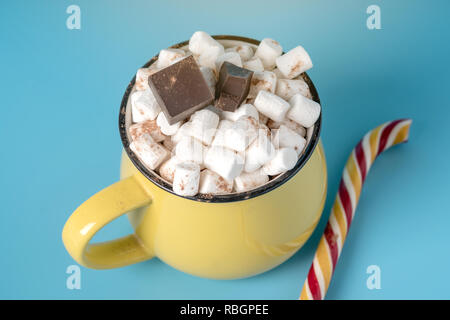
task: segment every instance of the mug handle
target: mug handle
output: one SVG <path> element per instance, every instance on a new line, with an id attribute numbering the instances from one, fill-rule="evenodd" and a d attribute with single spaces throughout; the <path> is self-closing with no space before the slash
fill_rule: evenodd
<path id="1" fill-rule="evenodd" d="M 93 236 L 102 228 L 113 220 L 132 210 L 151 204 L 152 198 L 150 194 L 144 189 L 135 176 L 131 176 L 116 183 L 106 188 L 94 195 L 77 208 L 67 221 L 63 229 L 62 236 L 64 245 L 71 256 L 81 265 L 89 268 L 98 269 L 107 269 L 116 268 L 140 262 L 152 258 L 154 255 L 146 249 L 135 234 L 131 234 L 121 238 L 106 242 L 91 244 L 89 243 Z"/>

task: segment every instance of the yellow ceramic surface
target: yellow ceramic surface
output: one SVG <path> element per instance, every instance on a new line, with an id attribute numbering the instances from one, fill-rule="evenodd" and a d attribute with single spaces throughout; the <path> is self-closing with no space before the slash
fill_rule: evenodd
<path id="1" fill-rule="evenodd" d="M 302 168 L 290 179 L 270 191 L 245 200 L 230 202 L 206 202 L 183 198 L 165 190 L 148 179 L 138 170 L 124 151 L 122 159 L 121 180 L 96 194 L 79 207 L 68 220 L 63 231 L 63 241 L 68 251 L 77 262 L 89 268 L 104 269 L 120 267 L 157 257 L 177 269 L 197 276 L 219 279 L 233 279 L 251 276 L 268 270 L 282 263 L 294 254 L 310 236 L 321 216 L 326 196 L 326 167 L 322 144 L 319 142 L 311 156 Z M 135 232 L 131 235 L 109 242 L 94 244 L 89 243 L 95 233 L 114 219 L 127 213 Z M 133 80 L 125 93 L 120 115 L 124 120 L 119 127 L 126 148 L 129 142 L 127 127 L 131 121 L 130 108 L 126 107 L 133 84 Z M 256 47 L 257 40 L 229 36 L 216 36 L 226 47 L 246 42 Z M 175 47 L 187 46 L 185 41 Z M 313 94 L 318 97 L 312 82 Z M 146 66 L 154 62 L 154 57 Z"/>
<path id="2" fill-rule="evenodd" d="M 308 162 L 294 177 L 276 189 L 257 197 L 237 202 L 223 203 L 211 203 L 194 201 L 177 196 L 161 189 L 139 173 L 124 152 L 122 159 L 121 181 L 101 191 L 79 207 L 67 222 L 63 232 L 63 241 L 68 251 L 77 262 L 87 267 L 99 269 L 114 268 L 146 260 L 155 256 L 177 269 L 198 276 L 219 279 L 231 279 L 251 276 L 268 270 L 284 262 L 300 248 L 312 233 L 321 215 L 326 195 L 326 167 L 322 146 L 320 142 Z M 89 244 L 90 240 L 97 231 L 117 217 L 127 212 L 136 233 L 114 241 L 98 244 Z"/>

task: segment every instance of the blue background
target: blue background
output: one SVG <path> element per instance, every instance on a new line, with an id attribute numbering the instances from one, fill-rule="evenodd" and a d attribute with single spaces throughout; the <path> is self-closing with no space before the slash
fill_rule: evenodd
<path id="1" fill-rule="evenodd" d="M 386 121 L 401 117 L 412 117 L 414 121 L 409 143 L 395 148 L 380 157 L 369 174 L 360 203 L 327 297 L 333 299 L 449 298 L 449 186 L 449 69 L 450 45 L 448 41 L 450 2 L 446 1 L 311 1 L 176 1 L 74 1 L 11 1 L 0 4 L 0 89 L 2 93 L 1 107 L 0 226 L 0 298 L 34 298 L 89 299 L 94 298 L 155 299 L 210 298 L 225 299 L 294 299 L 298 297 L 335 195 L 343 166 L 351 149 L 366 131 Z M 232 281 L 216 281 L 197 278 L 178 272 L 156 259 L 120 269 L 104 271 L 81 269 L 82 290 L 67 290 L 66 285 L 66 268 L 75 262 L 66 252 L 60 239 L 64 223 L 74 209 L 92 194 L 118 179 L 121 144 L 117 128 L 118 108 L 125 88 L 137 69 L 162 48 L 187 39 L 195 30 L 204 30 L 211 34 L 235 34 L 259 39 L 270 37 L 279 40 L 286 50 L 301 43 L 309 52 L 316 67 L 308 71 L 320 93 L 324 115 L 322 136 L 329 170 L 329 188 L 327 204 L 319 227 L 303 249 L 287 262 L 270 272 L 248 279 Z M 131 229 L 126 218 L 120 218 L 100 233 L 97 238 L 105 240 L 129 233 Z M 377 264 L 381 269 L 381 290 L 369 290 L 366 286 L 366 267 Z M 71 3 L 81 6 L 81 30 L 68 30 L 66 9 Z M 382 30 L 368 30 L 366 8 L 372 4 L 380 5 Z"/>

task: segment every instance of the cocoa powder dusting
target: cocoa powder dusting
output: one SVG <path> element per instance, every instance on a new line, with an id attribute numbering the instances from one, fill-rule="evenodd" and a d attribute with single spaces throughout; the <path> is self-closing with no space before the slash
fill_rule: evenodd
<path id="1" fill-rule="evenodd" d="M 254 127 L 258 127 L 259 125 L 259 124 L 256 119 L 252 117 L 248 117 L 248 118 L 250 122 Z"/>
<path id="2" fill-rule="evenodd" d="M 229 191 L 229 184 L 223 177 L 219 177 L 218 180 L 219 184 L 218 182 L 218 189 L 225 192 L 228 191 Z"/>
<path id="3" fill-rule="evenodd" d="M 132 139 L 135 140 L 140 136 L 146 133 L 148 134 L 157 142 L 161 141 L 161 140 L 164 136 L 161 131 L 155 120 L 146 120 L 146 121 L 132 125 L 129 129 Z"/>
<path id="4" fill-rule="evenodd" d="M 291 75 L 296 73 L 300 70 L 303 65 L 304 64 L 300 61 L 299 60 L 293 68 L 292 68 L 290 73 Z"/>
<path id="5" fill-rule="evenodd" d="M 251 82 L 253 86 L 262 86 L 267 87 L 265 86 L 270 85 L 270 82 L 269 84 L 266 80 L 260 79 L 254 79 L 256 78 L 252 79 L 252 82 Z"/>

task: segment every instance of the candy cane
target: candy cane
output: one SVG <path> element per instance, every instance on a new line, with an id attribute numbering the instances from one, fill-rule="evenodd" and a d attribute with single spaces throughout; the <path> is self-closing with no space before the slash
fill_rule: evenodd
<path id="1" fill-rule="evenodd" d="M 353 150 L 346 164 L 335 201 L 328 222 L 321 238 L 301 293 L 300 300 L 322 300 L 325 296 L 351 224 L 359 198 L 364 181 L 371 166 L 377 156 L 390 147 L 408 140 L 410 126 L 412 121 L 409 119 L 402 119 L 386 123 L 368 132 Z"/>

